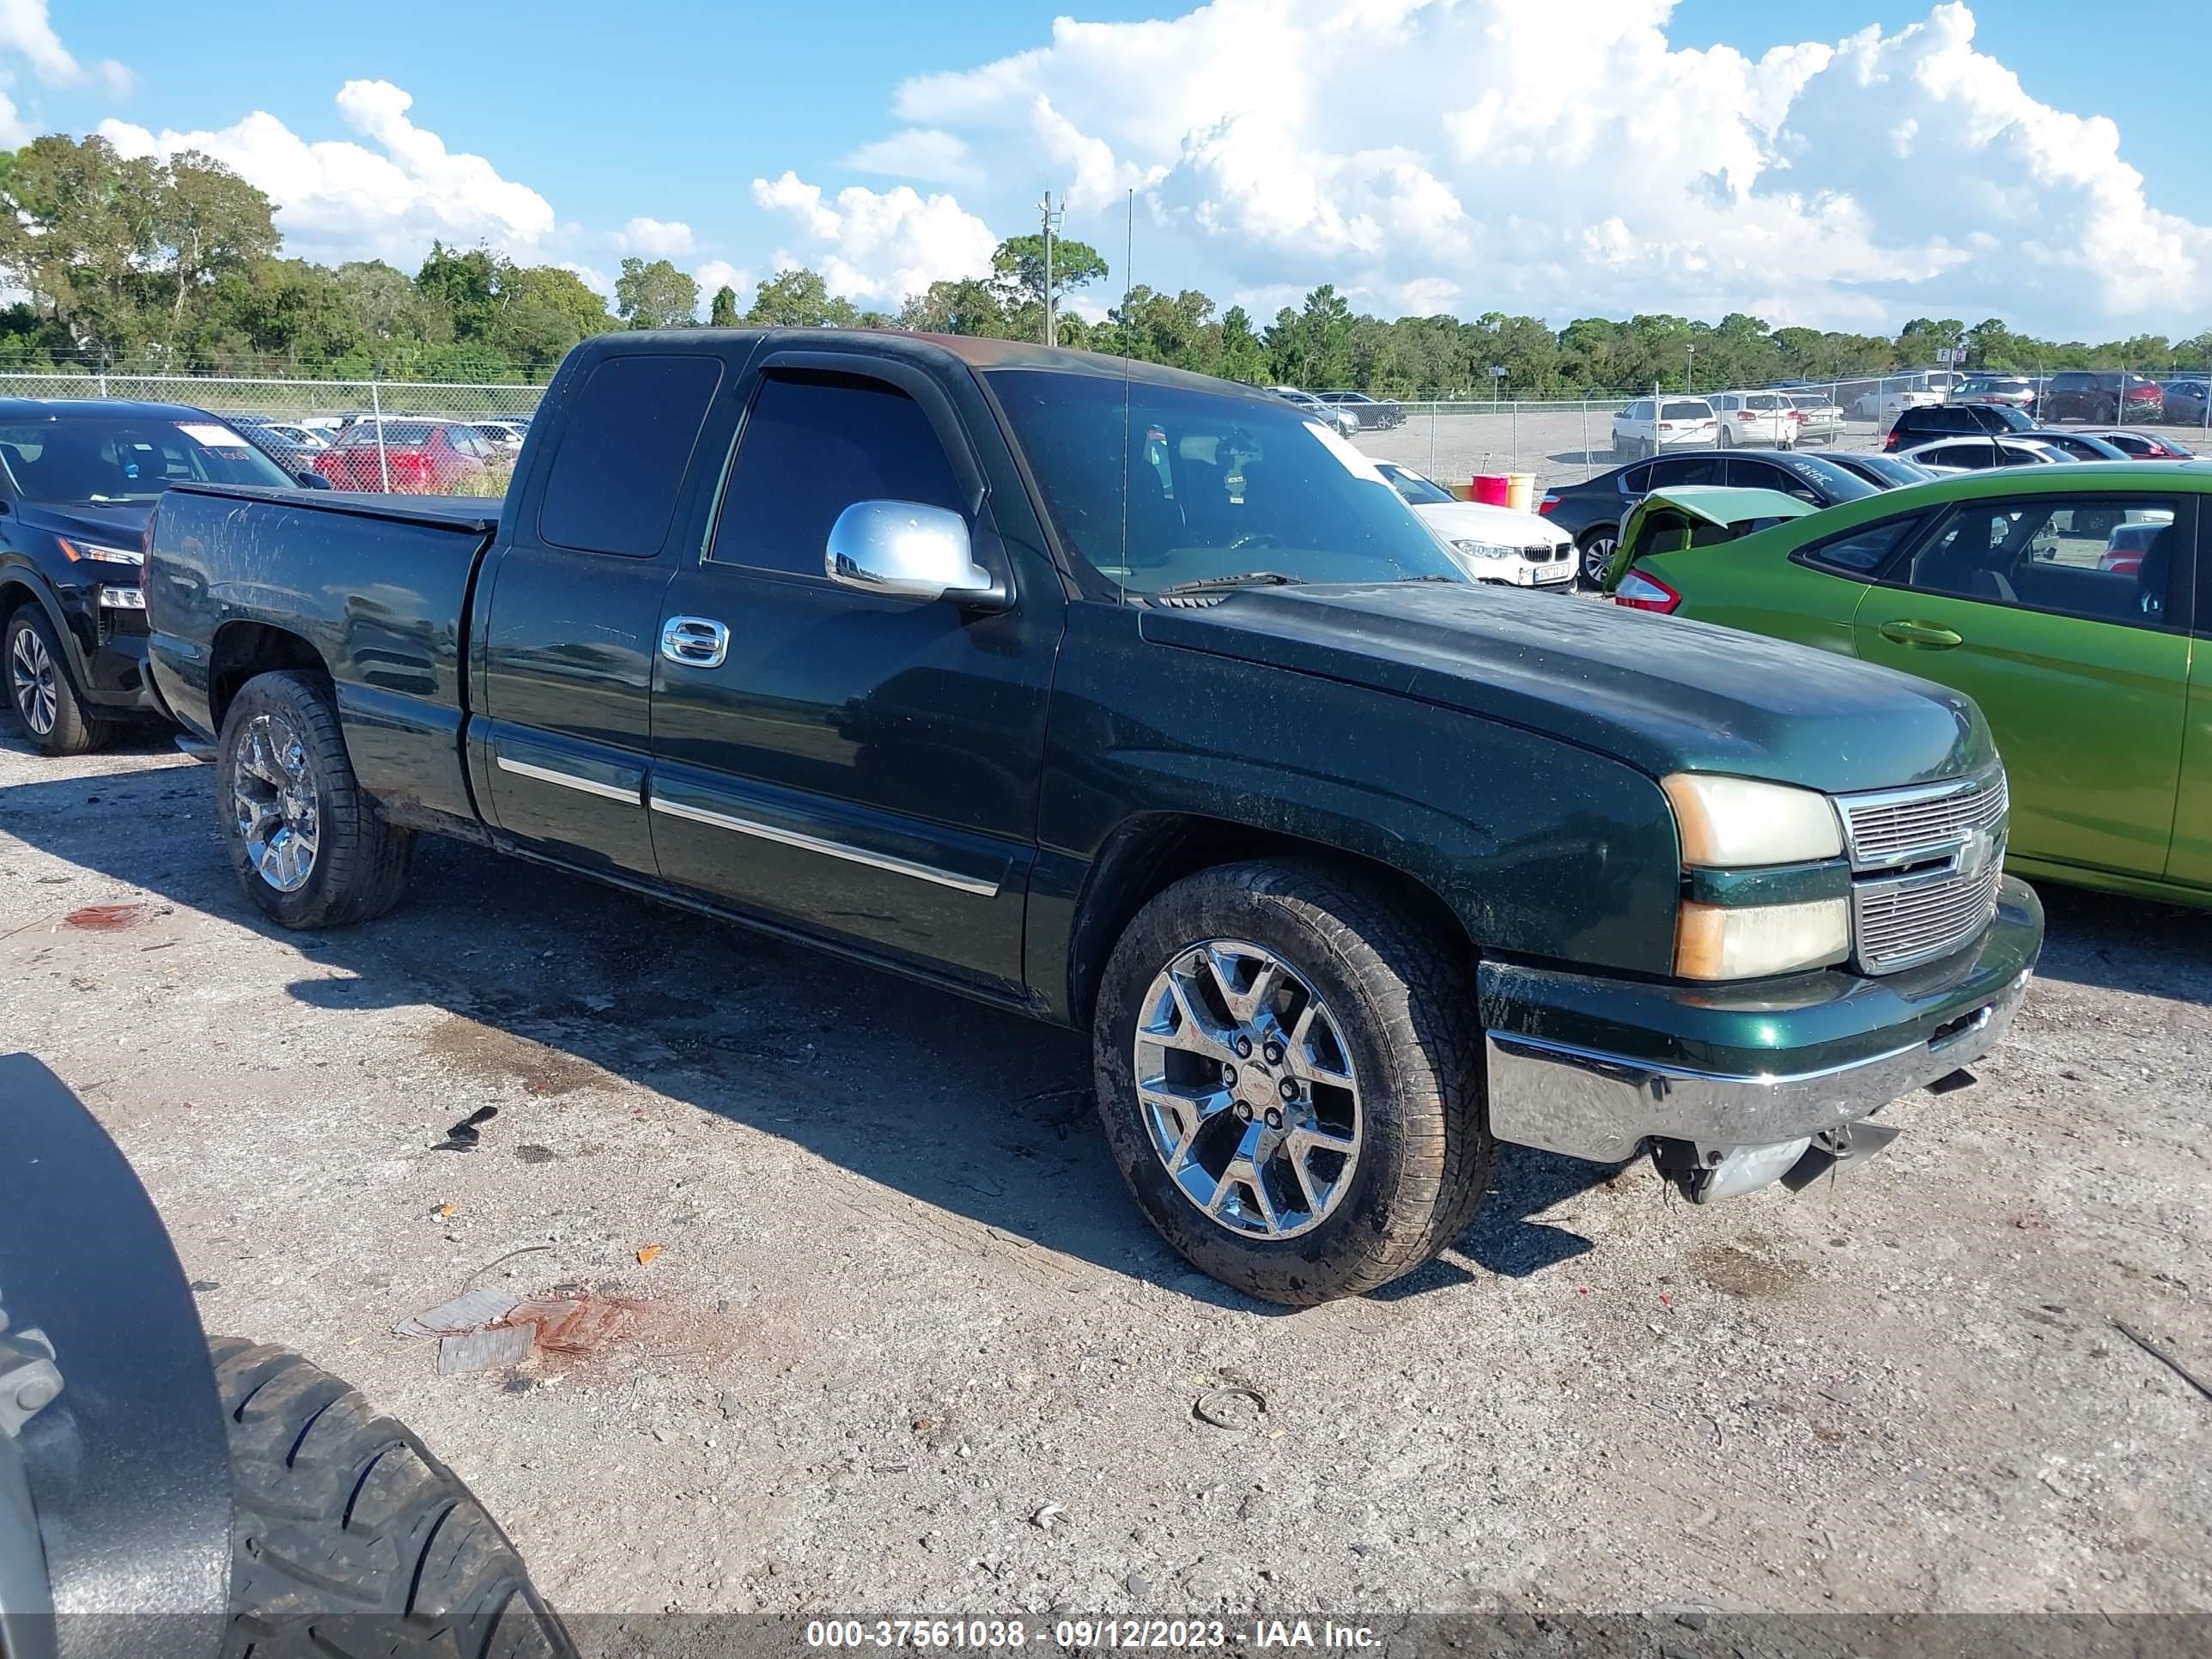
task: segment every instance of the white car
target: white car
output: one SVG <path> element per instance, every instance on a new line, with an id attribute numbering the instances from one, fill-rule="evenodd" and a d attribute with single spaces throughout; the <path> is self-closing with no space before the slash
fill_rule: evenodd
<path id="1" fill-rule="evenodd" d="M 1961 434 L 1895 453 L 1902 459 L 1947 471 L 1983 470 L 1996 466 L 2063 463 L 2073 459 L 2049 444 L 2025 438 Z"/>
<path id="2" fill-rule="evenodd" d="M 1826 442 L 1832 445 L 1843 436 L 1844 412 L 1826 393 L 1791 392 L 1784 394 L 1800 414 L 1799 442 L 1805 443 Z"/>
<path id="3" fill-rule="evenodd" d="M 1717 427 L 1716 442 L 1720 448 L 1743 446 L 1785 449 L 1796 447 L 1802 422 L 1800 413 L 1786 394 L 1771 392 L 1733 391 L 1713 395 L 1708 399 L 1715 413 Z"/>
<path id="4" fill-rule="evenodd" d="M 1370 464 L 1448 547 L 1457 562 L 1474 580 L 1531 588 L 1565 589 L 1572 586 L 1577 567 L 1573 538 L 1540 516 L 1493 505 L 1462 501 L 1426 477 L 1397 464 L 1376 461 Z"/>
<path id="5" fill-rule="evenodd" d="M 1702 398 L 1681 396 L 1659 398 L 1656 409 L 1653 398 L 1638 399 L 1614 415 L 1612 424 L 1613 455 L 1617 461 L 1653 456 L 1668 448 L 1706 448 L 1717 443 L 1718 424 L 1712 405 Z"/>
<path id="6" fill-rule="evenodd" d="M 1855 418 L 1873 421 L 1884 428 L 1893 423 L 1898 414 L 1906 408 L 1928 406 L 1944 402 L 1942 393 L 1934 391 L 1912 389 L 1867 392 L 1852 404 Z"/>

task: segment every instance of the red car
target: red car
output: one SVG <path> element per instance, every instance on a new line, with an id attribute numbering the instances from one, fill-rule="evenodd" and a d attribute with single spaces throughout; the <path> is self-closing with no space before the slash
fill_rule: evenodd
<path id="1" fill-rule="evenodd" d="M 364 420 L 348 428 L 333 446 L 315 457 L 313 467 L 337 489 L 416 494 L 451 494 L 487 471 L 496 456 L 491 443 L 463 422 L 387 416 L 382 422 L 382 453 L 380 457 L 377 421 Z"/>
<path id="2" fill-rule="evenodd" d="M 2164 392 L 2157 383 L 2141 374 L 2115 371 L 2065 370 L 2052 375 L 2044 396 L 2041 412 L 2044 422 L 2080 421 L 2119 422 L 2137 420 L 2156 421 L 2163 417 Z"/>

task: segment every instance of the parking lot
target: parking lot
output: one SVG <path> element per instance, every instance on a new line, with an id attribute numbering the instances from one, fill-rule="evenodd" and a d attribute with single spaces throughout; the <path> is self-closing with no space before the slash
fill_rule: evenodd
<path id="1" fill-rule="evenodd" d="M 1377 1608 L 2164 1611 L 2212 1607 L 2212 1402 L 2118 1327 L 2212 1378 L 2212 1255 L 2203 1224 L 2212 1106 L 2212 954 L 2200 915 L 2051 890 L 2049 950 L 2023 1015 L 1972 1091 L 1898 1103 L 1905 1133 L 1882 1158 L 1791 1197 L 1776 1188 L 1705 1210 L 1674 1201 L 1649 1170 L 1510 1153 L 1483 1213 L 1443 1261 L 1384 1295 L 1293 1315 L 1237 1299 L 1167 1254 L 1127 1199 L 1096 1127 L 1079 1039 L 455 844 L 426 843 L 410 902 L 381 922 L 318 936 L 272 929 L 235 890 L 211 820 L 209 772 L 150 738 L 79 761 L 42 760 L 9 731 L 0 748 L 0 1030 L 72 1083 L 130 1155 L 167 1217 L 210 1328 L 295 1345 L 411 1423 L 477 1489 L 566 1611 Z M 598 1337 L 514 1372 L 440 1376 L 435 1346 L 390 1328 L 471 1285 L 614 1298 Z M 450 1126 L 488 1106 L 475 1151 L 438 1150 Z"/>

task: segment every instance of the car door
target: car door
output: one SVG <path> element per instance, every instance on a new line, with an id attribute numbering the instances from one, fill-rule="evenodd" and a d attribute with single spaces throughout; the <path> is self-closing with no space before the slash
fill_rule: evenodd
<path id="1" fill-rule="evenodd" d="M 721 454 L 735 417 L 736 362 L 716 351 L 605 354 L 578 373 L 555 447 L 533 456 L 529 480 L 517 480 L 514 499 L 537 502 L 537 512 L 504 524 L 505 543 L 478 580 L 478 672 L 471 733 L 472 775 L 488 820 L 517 848 L 564 863 L 650 879 L 659 873 L 644 793 L 651 753 L 651 698 L 663 599 L 680 545 L 696 550 L 719 466 L 694 464 L 694 454 Z"/>
<path id="2" fill-rule="evenodd" d="M 665 597 L 663 651 L 655 663 L 653 836 L 663 878 L 748 915 L 1005 994 L 1022 984 L 1021 939 L 1050 678 L 1065 599 L 1048 564 L 1020 562 L 1000 534 L 1000 513 L 1030 514 L 997 429 L 978 421 L 1001 492 L 994 501 L 981 457 L 943 386 L 918 368 L 871 354 L 783 351 L 768 357 L 755 375 L 705 556 L 687 559 Z M 844 508 L 872 499 L 916 503 L 959 513 L 969 525 L 975 560 L 1010 587 L 1012 604 L 985 610 L 948 598 L 922 603 L 857 591 L 824 574 L 825 542 Z M 719 653 L 685 645 L 698 637 L 722 641 Z"/>
<path id="3" fill-rule="evenodd" d="M 1853 626 L 1858 655 L 1968 692 L 1984 710 L 2004 758 L 2012 785 L 2012 846 L 2021 857 L 2156 878 L 2165 872 L 2172 836 L 2189 683 L 2194 551 L 2194 497 L 2171 490 L 1993 495 L 1955 507 L 1903 554 L 1862 597 Z M 2167 524 L 2132 575 L 2098 568 L 2120 524 L 2165 520 Z"/>
<path id="4" fill-rule="evenodd" d="M 2197 519 L 2197 597 L 2192 618 L 2192 646 L 2182 758 L 2166 876 L 2172 881 L 2212 889 L 2212 526 L 2201 511 Z"/>

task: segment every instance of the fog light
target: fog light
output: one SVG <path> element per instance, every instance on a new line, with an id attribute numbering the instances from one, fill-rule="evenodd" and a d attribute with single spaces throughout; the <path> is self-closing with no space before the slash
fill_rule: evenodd
<path id="1" fill-rule="evenodd" d="M 104 586 L 99 589 L 100 604 L 105 607 L 121 610 L 143 611 L 146 607 L 143 589 L 136 586 Z"/>

